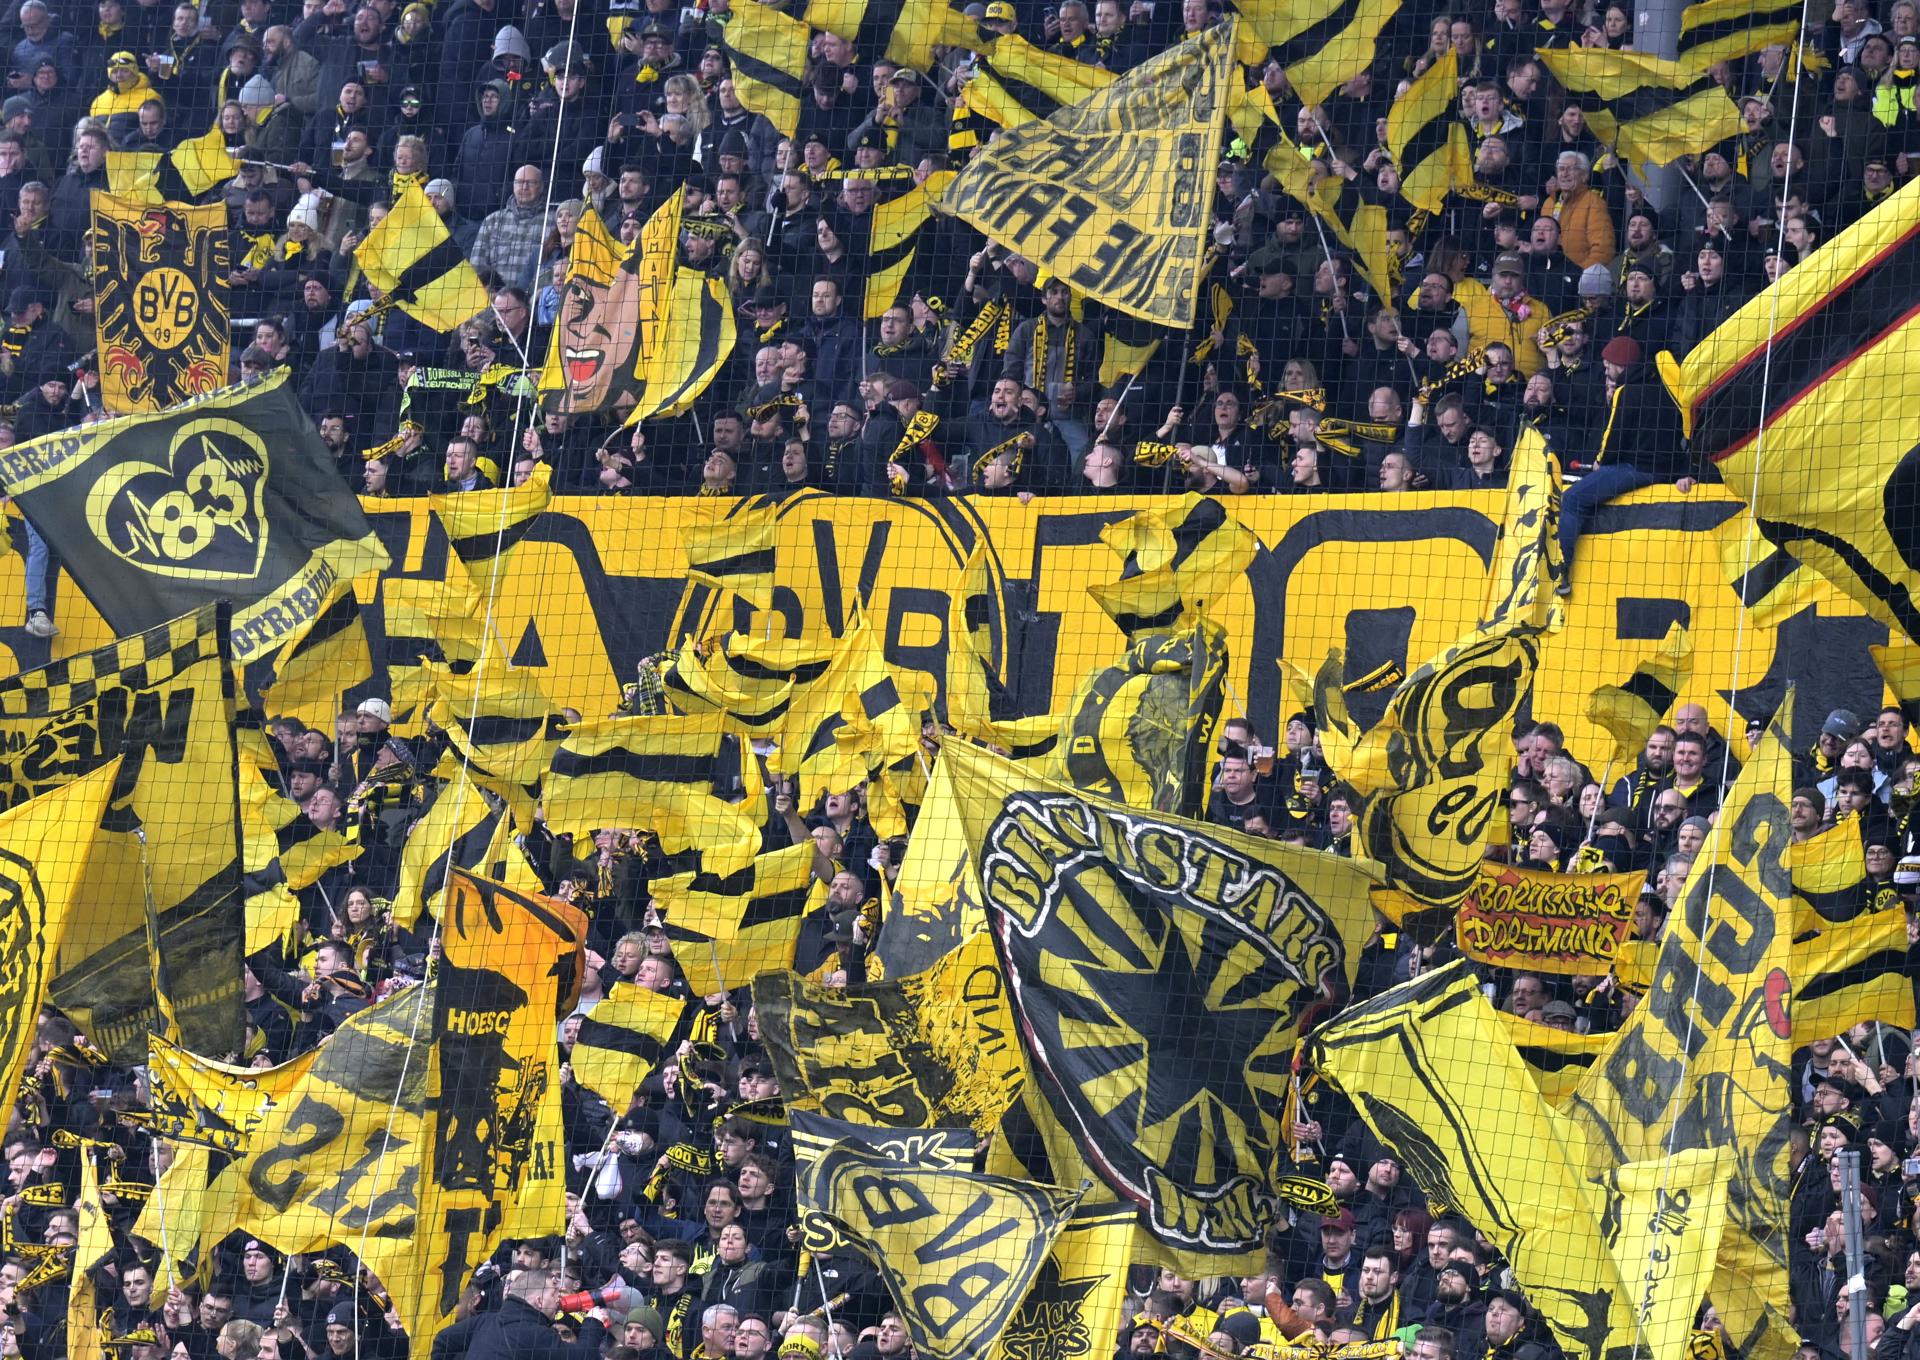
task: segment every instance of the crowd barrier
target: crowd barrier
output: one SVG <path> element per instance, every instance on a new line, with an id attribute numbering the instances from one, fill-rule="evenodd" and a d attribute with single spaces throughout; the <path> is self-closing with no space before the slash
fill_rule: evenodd
<path id="1" fill-rule="evenodd" d="M 517 663 L 539 669 L 549 699 L 593 716 L 611 711 L 639 661 L 689 633 L 736 627 L 795 635 L 840 631 L 857 606 L 882 630 L 889 661 L 942 679 L 951 587 L 975 542 L 985 540 L 1002 605 L 995 629 L 997 659 L 1025 713 L 1060 709 L 1087 669 L 1111 661 L 1123 639 L 1084 588 L 1119 575 L 1119 558 L 1099 537 L 1103 527 L 1154 498 L 962 498 L 927 501 L 834 497 L 804 492 L 781 503 L 776 604 L 765 615 L 686 583 L 680 529 L 728 510 L 704 499 L 557 497 L 516 551 L 507 583 L 492 604 L 494 629 Z M 1694 674 L 1683 698 L 1705 704 L 1722 733 L 1771 708 L 1794 680 L 1815 725 L 1829 707 L 1877 708 L 1883 689 L 1867 649 L 1887 633 L 1838 593 L 1825 592 L 1774 628 L 1756 625 L 1722 575 L 1722 539 L 1737 531 L 1739 503 L 1719 489 L 1649 490 L 1605 508 L 1580 545 L 1566 629 L 1546 641 L 1532 713 L 1565 726 L 1576 755 L 1603 760 L 1608 740 L 1583 715 L 1593 685 L 1624 681 L 1678 619 L 1693 630 Z M 1392 660 L 1410 669 L 1475 622 L 1504 492 L 1243 498 L 1228 504 L 1262 544 L 1244 579 L 1213 612 L 1232 637 L 1228 708 L 1246 711 L 1269 737 L 1284 720 L 1277 656 L 1312 671 L 1332 646 L 1346 649 L 1350 677 Z M 461 570 L 423 498 L 364 502 L 393 560 L 387 576 L 436 579 Z M 70 579 L 60 581 L 57 638 L 50 644 L 9 625 L 0 635 L 16 669 L 107 642 L 109 630 Z M 381 576 L 355 581 L 379 662 Z M 0 561 L 0 590 L 22 602 L 24 559 L 18 552 Z M 1385 693 L 1355 695 L 1356 717 L 1377 718 Z"/>

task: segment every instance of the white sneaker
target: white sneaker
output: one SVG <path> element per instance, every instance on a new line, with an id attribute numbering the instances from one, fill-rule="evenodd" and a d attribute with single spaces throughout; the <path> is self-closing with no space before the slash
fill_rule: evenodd
<path id="1" fill-rule="evenodd" d="M 59 631 L 46 611 L 42 610 L 33 610 L 28 616 L 24 626 L 29 634 L 37 638 L 51 638 L 57 635 Z"/>

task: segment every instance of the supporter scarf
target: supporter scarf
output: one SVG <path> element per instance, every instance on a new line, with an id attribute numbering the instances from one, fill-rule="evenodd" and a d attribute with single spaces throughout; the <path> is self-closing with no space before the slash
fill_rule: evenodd
<path id="1" fill-rule="evenodd" d="M 10 356 L 18 360 L 35 329 L 31 326 L 8 325 L 0 342 L 0 347 Z"/>
<path id="2" fill-rule="evenodd" d="M 909 352 L 911 341 L 897 344 L 880 343 L 875 345 L 872 352 L 875 357 L 885 358 L 898 356 Z"/>
<path id="3" fill-rule="evenodd" d="M 1055 328 L 1051 320 L 1043 315 L 1036 320 L 1030 359 L 1031 371 L 1030 387 L 1045 399 L 1048 359 L 1053 343 Z M 1059 331 L 1063 353 L 1061 386 L 1069 386 L 1075 383 L 1077 349 L 1071 321 L 1060 324 Z"/>
<path id="4" fill-rule="evenodd" d="M 410 186 L 424 191 L 427 178 L 423 172 L 400 172 L 396 170 L 391 174 L 391 188 L 393 196 L 397 199 L 402 193 L 404 189 Z"/>
<path id="5" fill-rule="evenodd" d="M 1102 66 L 1109 61 L 1120 40 L 1127 35 L 1127 27 L 1123 24 L 1120 30 L 1111 36 L 1103 37 L 1095 35 L 1093 39 L 1097 60 Z"/>
<path id="6" fill-rule="evenodd" d="M 1165 466 L 1177 456 L 1178 449 L 1176 444 L 1144 440 L 1136 442 L 1133 455 L 1135 463 L 1141 466 L 1155 468 Z"/>
<path id="7" fill-rule="evenodd" d="M 788 325 L 788 318 L 783 318 L 764 328 L 756 327 L 755 331 L 757 339 L 762 346 L 769 343 L 784 332 Z"/>
<path id="8" fill-rule="evenodd" d="M 1023 431 L 984 450 L 975 461 L 975 468 L 984 468 L 1002 455 L 1008 455 L 1008 466 L 1010 474 L 1016 476 L 1023 470 L 1025 454 L 1035 443 L 1030 431 Z"/>
<path id="9" fill-rule="evenodd" d="M 1003 354 L 1010 343 L 1011 319 L 1011 305 L 1004 299 L 990 299 L 982 307 L 969 324 L 954 340 L 948 352 L 947 361 L 962 365 L 971 365 L 980 342 L 991 330 L 996 332 L 993 347 L 995 353 Z"/>
<path id="10" fill-rule="evenodd" d="M 825 477 L 830 483 L 837 477 L 842 457 L 859 442 L 857 437 L 833 441 L 828 441 L 825 445 L 822 468 Z"/>
<path id="11" fill-rule="evenodd" d="M 275 234 L 271 229 L 255 235 L 243 227 L 241 231 L 242 240 L 247 243 L 247 249 L 241 261 L 242 267 L 250 269 L 263 268 L 271 261 L 276 242 Z"/>
<path id="12" fill-rule="evenodd" d="M 940 422 L 940 418 L 931 411 L 922 410 L 915 413 L 906 425 L 904 433 L 893 449 L 889 461 L 902 464 L 917 448 L 932 479 L 944 478 L 947 473 L 947 463 L 943 456 L 927 442 Z M 907 488 L 897 477 L 891 480 L 892 490 L 897 494 L 903 494 Z"/>

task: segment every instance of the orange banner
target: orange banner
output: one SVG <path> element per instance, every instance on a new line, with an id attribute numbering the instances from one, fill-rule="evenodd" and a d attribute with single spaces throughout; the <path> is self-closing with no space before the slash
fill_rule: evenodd
<path id="1" fill-rule="evenodd" d="M 1464 955 L 1478 962 L 1557 974 L 1594 974 L 1607 972 L 1630 933 L 1633 911 L 1643 877 L 1636 874 L 1554 874 L 1499 865 L 1484 866 L 1456 918 L 1457 940 Z"/>

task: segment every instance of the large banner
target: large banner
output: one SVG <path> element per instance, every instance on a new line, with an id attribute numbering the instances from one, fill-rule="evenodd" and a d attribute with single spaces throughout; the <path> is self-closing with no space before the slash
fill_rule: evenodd
<path id="1" fill-rule="evenodd" d="M 1645 876 L 1641 874 L 1555 874 L 1502 865 L 1484 865 L 1454 919 L 1461 952 L 1474 961 L 1535 972 L 1601 975 L 1609 970 L 1631 928 L 1633 910 Z"/>
<path id="2" fill-rule="evenodd" d="M 773 607 L 759 612 L 707 587 L 688 587 L 683 533 L 689 502 L 655 497 L 556 497 L 522 537 L 490 612 L 448 613 L 436 623 L 453 657 L 452 627 L 470 630 L 469 660 L 484 628 L 556 705 L 592 714 L 613 712 L 638 663 L 686 636 L 829 637 L 842 633 L 859 606 L 895 671 L 945 686 L 950 609 L 975 545 L 989 556 L 994 670 L 1010 689 L 1010 713 L 1062 712 L 1088 671 L 1111 663 L 1126 640 L 1085 587 L 1115 575 L 1102 528 L 1140 508 L 1172 509 L 1174 500 L 1152 497 L 891 499 L 803 493 L 777 504 Z M 1885 689 L 1868 647 L 1887 641 L 1887 629 L 1825 583 L 1765 624 L 1748 614 L 1722 574 L 1719 550 L 1740 531 L 1737 502 L 1716 487 L 1685 494 L 1654 488 L 1605 507 L 1588 522 L 1564 631 L 1541 639 L 1531 716 L 1560 723 L 1574 752 L 1600 770 L 1614 739 L 1585 713 L 1596 681 L 1622 681 L 1659 652 L 1673 622 L 1685 619 L 1695 642 L 1694 665 L 1675 702 L 1705 704 L 1717 729 L 1741 744 L 1722 692 L 1739 673 L 1738 712 L 1748 718 L 1780 701 L 1790 680 L 1800 682 L 1800 719 L 1817 726 L 1832 707 L 1877 712 Z M 1225 691 L 1271 741 L 1291 711 L 1273 657 L 1312 674 L 1333 646 L 1346 650 L 1350 680 L 1395 662 L 1404 675 L 1475 626 L 1482 600 L 1457 582 L 1487 572 L 1505 503 L 1504 492 L 1237 498 L 1231 510 L 1258 538 L 1258 552 L 1208 610 L 1228 632 Z M 356 581 L 378 678 L 350 696 L 388 695 L 411 658 L 394 640 L 426 638 L 428 602 L 465 596 L 469 578 L 424 499 L 368 499 L 361 503 L 394 566 Z M 109 643 L 116 634 L 69 582 L 58 595 L 59 656 Z M 0 628 L 0 669 L 44 664 L 50 646 L 16 628 Z M 22 594 L 23 557 L 0 555 L 0 593 Z M 1356 719 L 1377 721 L 1387 693 L 1348 696 Z M 1384 559 L 1396 564 L 1390 591 L 1373 587 Z"/>
<path id="3" fill-rule="evenodd" d="M 1232 67 L 1234 23 L 1230 20 L 1160 54 L 1080 103 L 1061 109 L 1050 118 L 1006 131 L 961 171 L 946 194 L 943 208 L 1081 292 L 1130 316 L 1183 328 L 1193 320 L 1211 221 L 1212 185 Z"/>
<path id="4" fill-rule="evenodd" d="M 979 868 L 989 927 L 1001 960 L 1033 1087 L 1111 1195 L 1134 1204 L 1157 1258 L 1193 1277 L 1261 1260 L 1273 1205 L 1268 1187 L 1285 1162 L 1284 1120 L 1291 1093 L 1290 1059 L 1298 1031 L 1327 988 L 1350 986 L 1359 948 L 1373 924 L 1368 895 L 1374 876 L 1353 861 L 1242 835 L 1229 829 L 1103 801 L 1038 778 L 984 749 L 952 743 L 945 750 L 961 825 Z M 1204 1063 L 1190 1043 L 1196 1026 L 1206 1032 Z"/>
<path id="5" fill-rule="evenodd" d="M 282 642 L 325 609 L 357 574 L 387 567 L 388 559 L 287 382 L 288 369 L 153 416 L 130 416 L 50 434 L 0 452 L 0 483 L 47 540 L 56 544 L 75 580 L 117 633 L 133 633 L 214 601 L 232 601 L 232 655 L 241 662 Z"/>
<path id="6" fill-rule="evenodd" d="M 143 202 L 96 191 L 91 194 L 93 299 L 102 400 L 113 412 L 155 412 L 219 389 L 228 381 L 230 336 L 228 295 L 229 245 L 228 210 L 224 202 L 201 206 Z"/>
<path id="7" fill-rule="evenodd" d="M 242 1016 L 239 980 L 242 919 L 232 677 L 222 607 L 212 605 L 76 657 L 0 681 L 0 807 L 23 807 L 120 758 L 109 811 L 87 839 L 79 898 L 86 906 L 59 937 L 52 997 L 108 1055 L 129 1065 L 142 1061 L 157 1015 L 149 963 L 147 901 L 151 892 L 183 1036 L 199 1051 L 225 1053 L 240 1041 Z"/>

